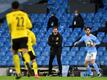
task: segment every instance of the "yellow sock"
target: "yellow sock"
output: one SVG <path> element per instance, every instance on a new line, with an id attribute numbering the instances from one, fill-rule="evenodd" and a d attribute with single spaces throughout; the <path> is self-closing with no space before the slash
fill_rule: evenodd
<path id="1" fill-rule="evenodd" d="M 26 64 L 26 63 L 30 64 L 30 57 L 28 53 L 24 53 L 23 55 L 24 61 L 25 59 L 24 64 L 26 69 L 28 69 L 27 65 Z"/>
<path id="2" fill-rule="evenodd" d="M 30 63 L 30 57 L 28 53 L 24 53 L 23 55 L 24 61 L 25 59 L 25 63 Z"/>
<path id="3" fill-rule="evenodd" d="M 38 74 L 38 67 L 36 61 L 34 61 L 32 62 L 34 73 L 37 74 Z"/>
<path id="4" fill-rule="evenodd" d="M 15 67 L 16 73 L 19 74 L 21 73 L 20 66 L 20 60 L 18 54 L 14 54 L 13 57 L 13 59 Z"/>

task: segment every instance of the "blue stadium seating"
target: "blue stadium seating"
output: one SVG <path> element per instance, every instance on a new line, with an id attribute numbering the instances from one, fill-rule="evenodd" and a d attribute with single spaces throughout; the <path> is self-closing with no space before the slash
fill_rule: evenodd
<path id="1" fill-rule="evenodd" d="M 104 43 L 107 43 L 107 35 L 103 40 Z"/>
<path id="2" fill-rule="evenodd" d="M 100 47 L 99 46 L 98 51 L 106 51 L 106 47 Z"/>
<path id="3" fill-rule="evenodd" d="M 85 52 L 85 47 L 74 47 L 70 48 L 69 46 L 73 45 L 73 41 L 74 43 L 78 38 L 79 37 L 84 34 L 84 31 L 80 28 L 74 28 L 74 30 L 71 28 L 68 27 L 72 24 L 72 22 L 74 15 L 74 14 L 65 13 L 68 6 L 67 7 L 68 0 L 48 0 L 49 7 L 50 9 L 50 13 L 46 15 L 47 14 L 30 14 L 30 17 L 32 21 L 33 25 L 33 30 L 32 30 L 35 34 L 37 39 L 37 43 L 35 47 L 34 45 L 34 50 L 36 54 L 37 57 L 36 58 L 38 65 L 48 65 L 49 60 L 50 48 L 48 44 L 47 45 L 48 38 L 52 31 L 52 28 L 51 28 L 47 31 L 46 32 L 47 24 L 48 20 L 52 13 L 54 12 L 58 18 L 60 23 L 59 27 L 59 31 L 62 35 L 63 37 L 63 41 L 62 58 L 62 64 L 65 65 L 84 65 L 84 61 L 86 53 Z M 0 66 L 13 66 L 12 56 L 11 47 L 11 42 L 10 38 L 9 29 L 8 29 L 6 21 L 4 21 L 0 28 Z M 100 28 L 105 26 L 105 21 L 107 21 L 107 0 L 104 0 L 104 8 L 99 9 L 97 13 L 81 13 L 82 16 L 86 25 L 90 26 L 92 29 L 92 31 L 96 31 Z M 96 62 L 99 64 L 107 66 L 107 52 L 106 47 L 98 47 L 98 54 Z M 104 32 L 98 32 L 97 36 L 100 41 L 104 43 L 107 43 L 107 34 Z M 53 63 L 54 65 L 58 65 L 57 64 L 56 58 Z M 21 61 L 21 65 L 23 65 L 23 61 Z"/>

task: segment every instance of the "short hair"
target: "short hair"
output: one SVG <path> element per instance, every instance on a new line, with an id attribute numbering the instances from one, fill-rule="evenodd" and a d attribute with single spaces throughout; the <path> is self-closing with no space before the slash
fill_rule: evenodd
<path id="1" fill-rule="evenodd" d="M 91 28 L 89 27 L 85 27 L 84 30 L 90 29 L 91 31 Z"/>
<path id="2" fill-rule="evenodd" d="M 18 9 L 19 7 L 19 2 L 17 1 L 13 1 L 11 5 L 13 9 Z"/>
<path id="3" fill-rule="evenodd" d="M 53 27 L 53 29 L 58 29 L 58 27 Z"/>

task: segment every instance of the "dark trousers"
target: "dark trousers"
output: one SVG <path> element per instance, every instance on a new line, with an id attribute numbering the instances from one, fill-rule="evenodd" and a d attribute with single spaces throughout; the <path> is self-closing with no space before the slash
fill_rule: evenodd
<path id="1" fill-rule="evenodd" d="M 62 69 L 61 56 L 62 49 L 58 49 L 57 47 L 57 50 L 52 49 L 51 48 L 50 53 L 49 66 L 49 74 L 53 73 L 52 72 L 52 69 L 53 65 L 52 64 L 55 57 L 56 55 L 57 59 L 57 60 L 59 68 L 59 75 L 62 75 Z"/>

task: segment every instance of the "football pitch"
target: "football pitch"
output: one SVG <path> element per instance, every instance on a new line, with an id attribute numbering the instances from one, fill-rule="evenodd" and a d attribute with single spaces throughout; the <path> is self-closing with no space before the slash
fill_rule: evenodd
<path id="1" fill-rule="evenodd" d="M 103 80 L 107 80 L 107 77 L 99 77 L 101 78 L 97 77 L 92 77 L 94 78 L 88 77 L 49 77 L 45 76 L 47 77 L 40 77 L 38 80 Z M 11 76 L 0 76 L 0 80 L 16 80 L 15 77 Z M 38 79 L 36 79 L 33 77 L 23 77 L 20 79 L 18 80 L 36 80 Z"/>

